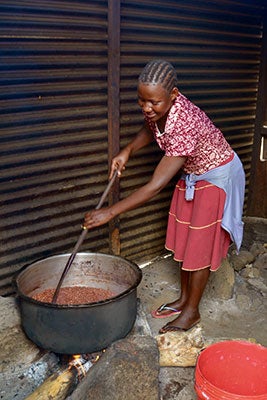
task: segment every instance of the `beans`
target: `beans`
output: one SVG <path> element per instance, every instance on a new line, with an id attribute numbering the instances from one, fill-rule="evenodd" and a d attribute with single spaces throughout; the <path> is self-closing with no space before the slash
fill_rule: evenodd
<path id="1" fill-rule="evenodd" d="M 57 304 L 64 305 L 73 305 L 86 304 L 106 300 L 110 298 L 115 296 L 116 294 L 110 291 L 105 289 L 92 287 L 74 286 L 75 287 L 62 287 L 59 292 L 57 300 Z M 53 296 L 55 291 L 55 289 L 48 288 L 32 296 L 32 298 L 41 302 L 52 303 Z"/>

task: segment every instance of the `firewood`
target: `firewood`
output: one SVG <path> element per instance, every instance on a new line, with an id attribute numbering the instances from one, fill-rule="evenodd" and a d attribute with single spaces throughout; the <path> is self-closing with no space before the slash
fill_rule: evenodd
<path id="1" fill-rule="evenodd" d="M 62 369 L 54 373 L 49 377 L 31 394 L 24 400 L 64 400 L 68 394 L 73 385 L 76 378 L 75 372 L 71 369 Z"/>

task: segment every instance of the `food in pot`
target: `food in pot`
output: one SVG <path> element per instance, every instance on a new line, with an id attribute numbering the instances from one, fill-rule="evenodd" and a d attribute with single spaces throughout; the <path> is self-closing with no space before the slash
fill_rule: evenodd
<path id="1" fill-rule="evenodd" d="M 74 305 L 87 304 L 101 301 L 106 300 L 117 295 L 108 290 L 101 288 L 77 286 L 71 287 L 62 287 L 59 292 L 56 304 L 67 305 Z M 42 291 L 31 296 L 32 298 L 41 302 L 52 303 L 53 296 L 56 289 L 49 288 Z"/>

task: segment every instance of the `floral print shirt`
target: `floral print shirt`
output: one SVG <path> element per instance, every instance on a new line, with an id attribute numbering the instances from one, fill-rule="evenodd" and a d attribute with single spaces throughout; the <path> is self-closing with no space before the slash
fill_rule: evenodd
<path id="1" fill-rule="evenodd" d="M 218 166 L 223 163 L 233 155 L 233 151 L 221 132 L 212 122 L 204 112 L 190 101 L 183 95 L 180 92 L 169 112 L 165 126 L 165 130 L 162 134 L 158 128 L 156 123 L 147 119 L 148 124 L 153 133 L 156 140 L 160 148 L 164 151 L 166 156 L 183 156 L 187 157 L 183 167 L 184 173 L 202 174 Z"/>

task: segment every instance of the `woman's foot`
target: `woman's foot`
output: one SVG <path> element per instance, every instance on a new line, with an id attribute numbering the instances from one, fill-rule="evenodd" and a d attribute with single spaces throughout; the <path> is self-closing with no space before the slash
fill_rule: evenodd
<path id="1" fill-rule="evenodd" d="M 185 302 L 184 302 L 179 299 L 175 301 L 174 302 L 162 304 L 159 308 L 154 311 L 151 312 L 152 317 L 157 318 L 166 318 L 175 315 L 179 315 L 182 311 L 182 307 L 184 306 Z"/>
<path id="2" fill-rule="evenodd" d="M 181 313 L 181 310 L 171 307 L 166 304 L 162 304 L 157 310 L 151 312 L 151 314 L 153 318 L 166 318 L 171 316 L 178 315 Z"/>
<path id="3" fill-rule="evenodd" d="M 167 332 L 179 331 L 182 330 L 182 331 L 186 331 L 190 329 L 200 322 L 200 315 L 198 310 L 196 311 L 189 311 L 183 310 L 179 316 L 179 317 L 168 323 L 159 330 L 159 333 L 163 334 Z"/>

